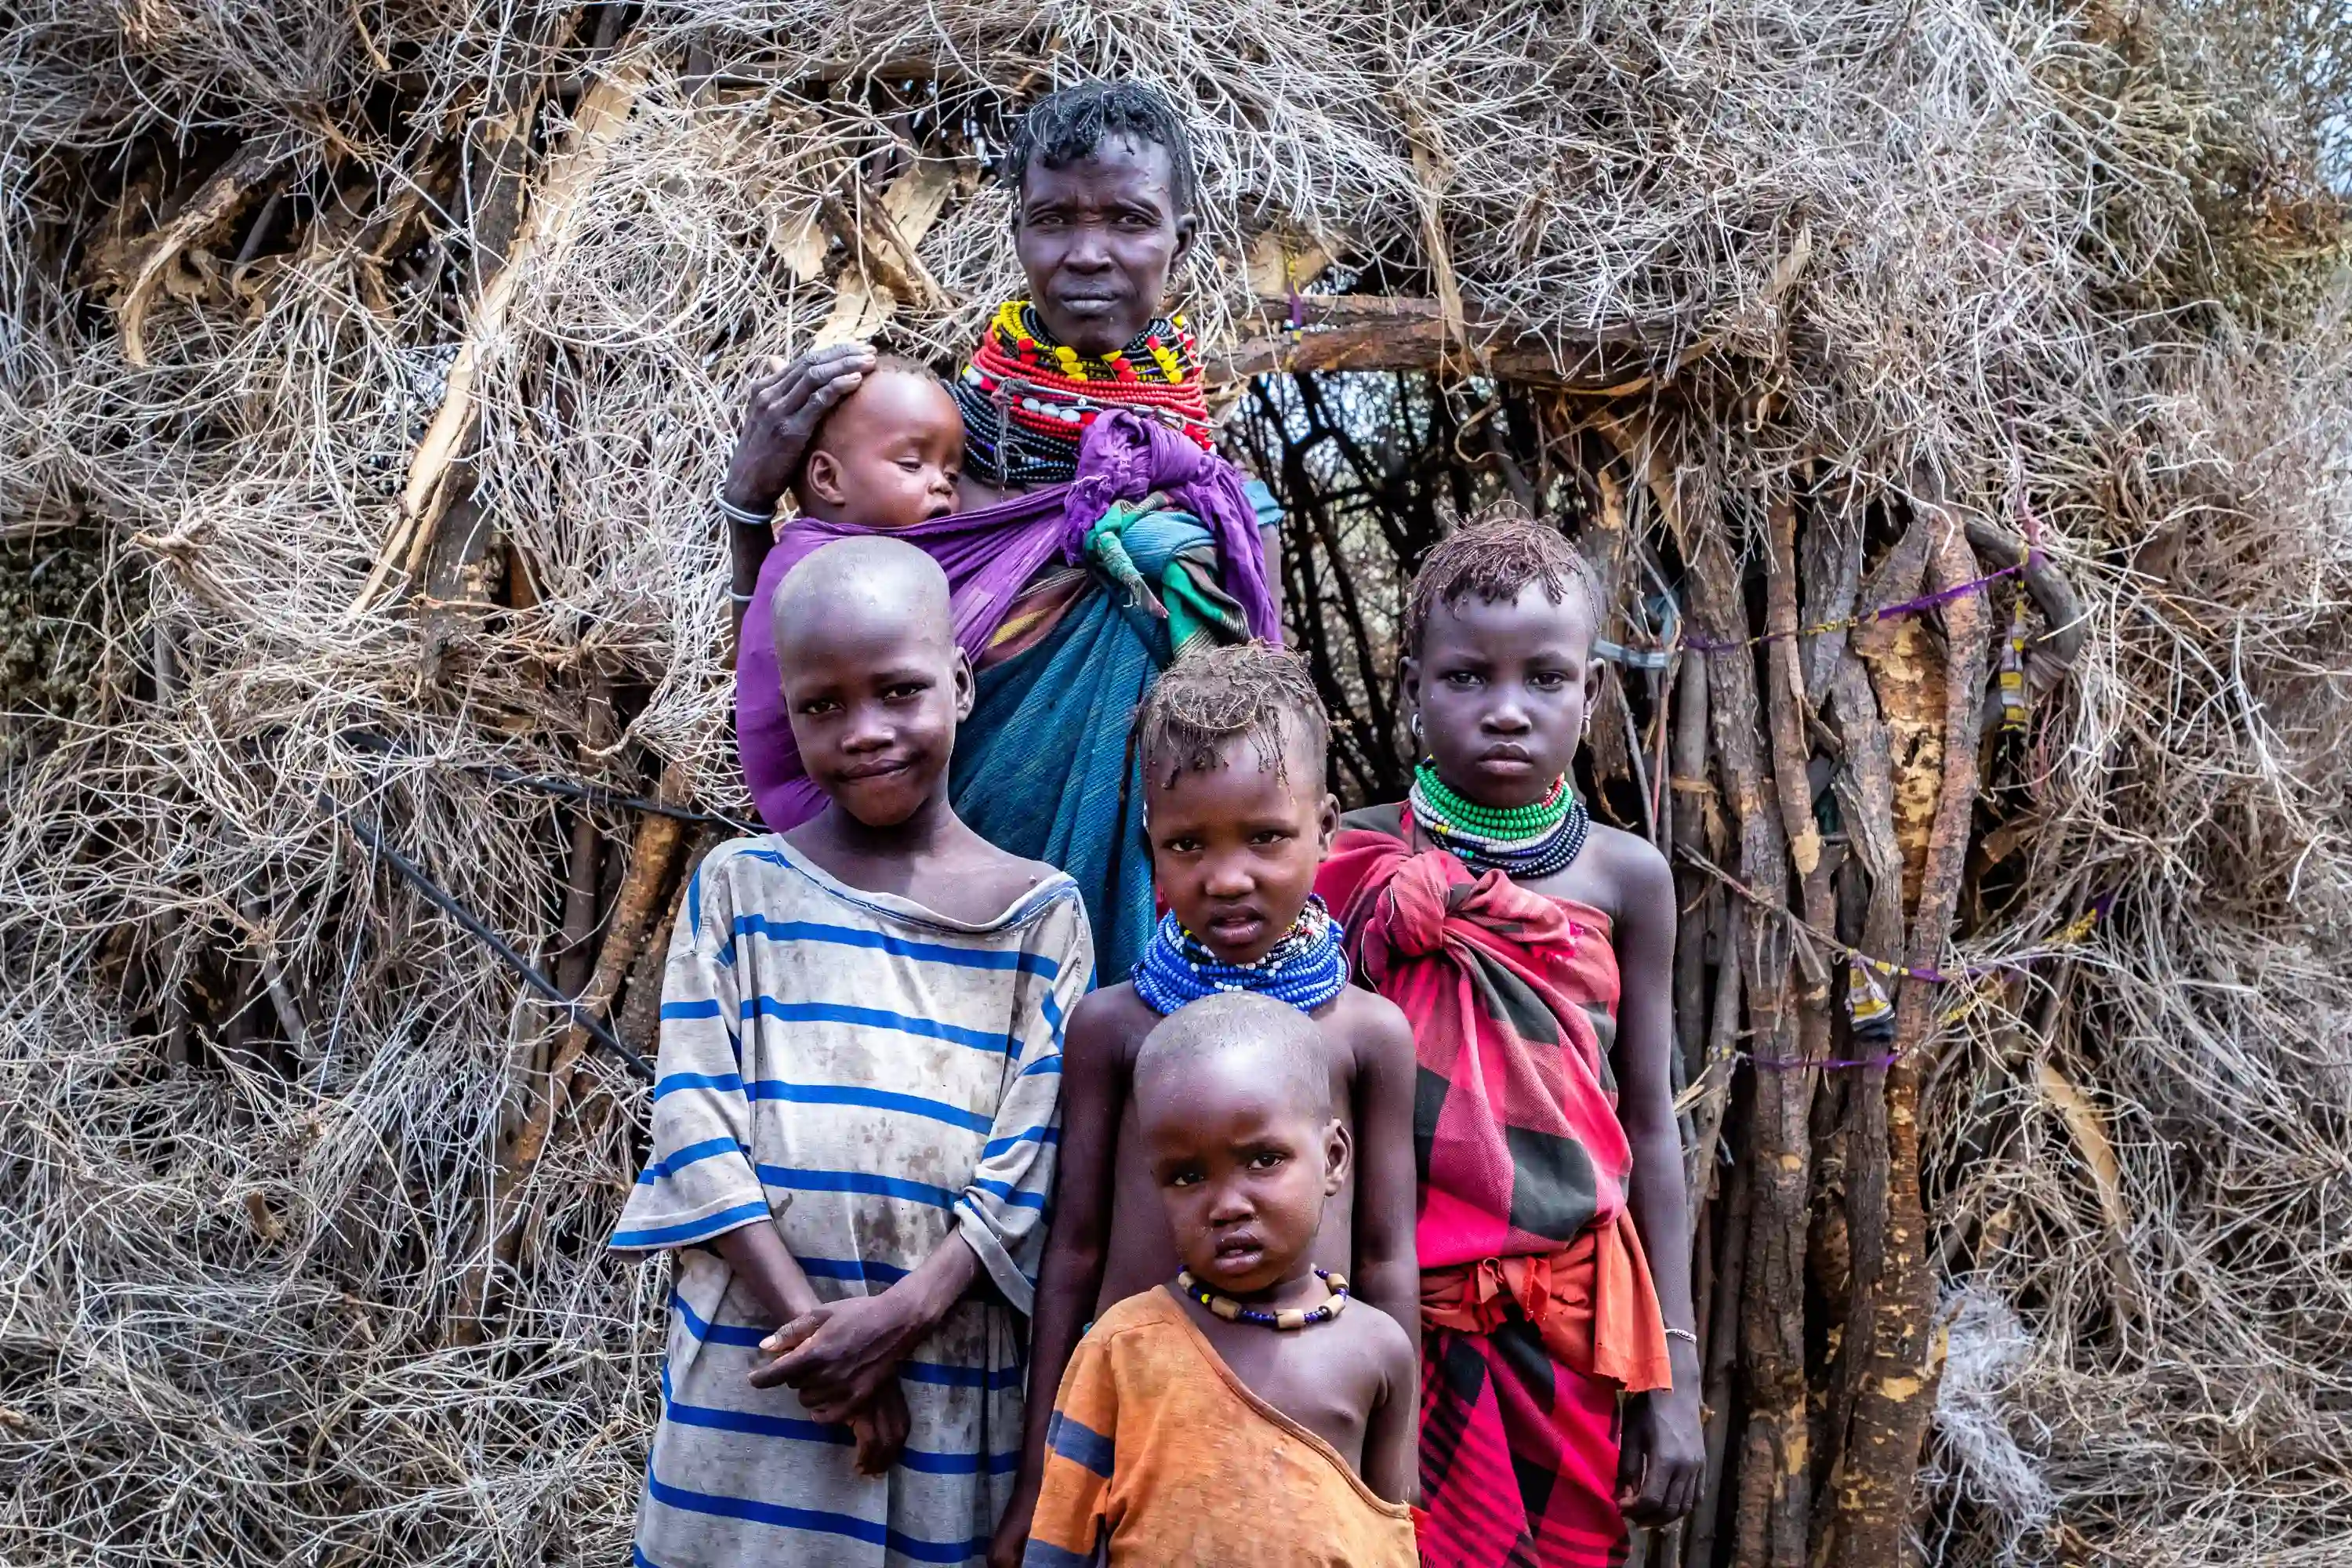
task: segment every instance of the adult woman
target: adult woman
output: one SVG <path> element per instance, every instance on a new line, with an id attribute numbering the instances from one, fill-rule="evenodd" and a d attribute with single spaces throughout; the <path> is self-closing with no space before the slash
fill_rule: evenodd
<path id="1" fill-rule="evenodd" d="M 1079 883 L 1094 926 L 1099 973 L 1123 974 L 1148 938 L 1151 917 L 1149 864 L 1123 743 L 1127 716 L 1186 635 L 1279 637 L 1260 527 L 1273 514 L 1272 499 L 1211 451 L 1198 359 L 1181 320 L 1160 315 L 1170 272 L 1194 243 L 1193 165 L 1181 121 L 1157 92 L 1129 83 L 1098 83 L 1054 93 L 1024 116 L 1012 153 L 1019 186 L 1013 236 L 1032 294 L 1001 308 L 955 389 L 966 420 L 965 511 L 904 533 L 940 560 L 958 586 L 958 634 L 980 670 L 979 700 L 956 758 L 950 795 L 963 819 L 1003 849 L 1059 866 Z M 795 522 L 771 557 L 767 521 L 820 420 L 875 362 L 864 344 L 809 353 L 755 388 L 720 500 L 732 526 L 737 600 L 749 605 L 739 668 L 739 732 L 747 774 L 771 826 L 787 826 L 808 806 L 779 707 L 764 605 L 783 568 L 824 537 Z M 1156 491 L 1175 505 L 1153 510 L 1136 505 Z"/>

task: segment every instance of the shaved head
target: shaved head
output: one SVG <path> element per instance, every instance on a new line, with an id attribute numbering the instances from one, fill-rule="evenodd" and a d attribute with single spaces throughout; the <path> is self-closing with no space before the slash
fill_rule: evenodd
<path id="1" fill-rule="evenodd" d="M 947 649 L 954 644 L 950 587 L 945 573 L 929 554 L 904 541 L 880 536 L 862 536 L 835 541 L 821 547 L 789 570 L 772 599 L 772 629 L 781 663 L 791 663 L 790 648 L 838 634 L 845 625 L 891 624 L 916 634 L 919 641 Z"/>
<path id="2" fill-rule="evenodd" d="M 974 688 L 970 665 L 954 637 L 948 581 L 939 564 L 919 548 L 886 534 L 829 542 L 793 566 L 774 593 L 772 617 L 782 693 L 806 776 L 844 813 L 867 828 L 892 828 L 935 806 L 944 810 L 946 783 L 958 726 L 970 710 Z"/>
<path id="3" fill-rule="evenodd" d="M 1289 1005 L 1250 993 L 1223 993 L 1182 1006 L 1151 1029 L 1139 1048 L 1132 1078 L 1140 1117 L 1150 1121 L 1157 1100 L 1187 1100 L 1204 1091 L 1203 1080 L 1246 1080 L 1262 1089 L 1279 1091 L 1285 1102 L 1315 1121 L 1327 1121 L 1332 1114 L 1330 1081 L 1320 1038 L 1314 1021 Z"/>

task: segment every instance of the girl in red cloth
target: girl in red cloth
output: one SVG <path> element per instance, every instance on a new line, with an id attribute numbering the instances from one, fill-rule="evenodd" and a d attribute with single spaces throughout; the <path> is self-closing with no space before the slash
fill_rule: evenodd
<path id="1" fill-rule="evenodd" d="M 1656 1523 L 1688 1510 L 1700 1472 L 1699 1374 L 1688 1285 L 1689 1226 L 1669 1075 L 1674 887 L 1666 862 L 1645 840 L 1588 820 L 1569 776 L 1597 684 L 1598 599 L 1591 567 L 1558 532 L 1520 515 L 1464 526 L 1431 552 L 1411 587 L 1401 672 L 1423 755 L 1409 801 L 1350 814 L 1316 886 L 1345 926 L 1359 974 L 1406 1013 L 1417 1038 L 1418 1251 L 1423 1280 L 1422 1555 L 1429 1568 L 1582 1568 L 1622 1560 L 1626 1519 Z"/>

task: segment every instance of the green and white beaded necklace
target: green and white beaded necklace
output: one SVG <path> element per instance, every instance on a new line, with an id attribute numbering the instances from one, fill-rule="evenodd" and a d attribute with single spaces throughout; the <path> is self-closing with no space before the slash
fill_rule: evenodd
<path id="1" fill-rule="evenodd" d="M 1589 833 L 1589 816 L 1564 774 L 1555 780 L 1546 796 L 1537 803 L 1508 808 L 1486 807 L 1467 800 L 1442 781 L 1431 761 L 1418 763 L 1409 799 L 1410 808 L 1423 832 L 1477 872 L 1499 870 L 1516 880 L 1540 879 L 1565 869 L 1580 853 Z"/>

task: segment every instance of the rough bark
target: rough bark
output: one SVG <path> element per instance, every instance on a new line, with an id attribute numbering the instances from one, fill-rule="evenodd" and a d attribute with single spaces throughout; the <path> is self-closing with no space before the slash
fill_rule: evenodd
<path id="1" fill-rule="evenodd" d="M 567 995 L 579 996 L 587 982 L 594 954 L 593 944 L 598 910 L 598 879 L 603 859 L 604 840 L 594 823 L 593 811 L 584 804 L 574 809 L 570 825 L 564 908 L 555 977 L 557 984 Z"/>
<path id="2" fill-rule="evenodd" d="M 1906 984 L 1896 1005 L 1895 1062 L 1887 1071 L 1885 1088 L 1887 1149 L 1884 1247 L 1870 1285 L 1867 1321 L 1851 1346 L 1859 1372 L 1832 1539 L 1833 1563 L 1874 1568 L 1910 1560 L 1909 1522 L 1917 1464 L 1934 1397 L 1935 1287 L 1919 1185 L 1918 1103 L 1920 1084 L 1931 1063 L 1936 997 L 1933 986 Z M 1915 967 L 1937 963 L 1948 941 L 1965 863 L 1978 783 L 1978 716 L 1985 682 L 1991 619 L 1981 595 L 1962 595 L 1943 607 L 1946 639 L 1941 774 L 1908 940 L 1908 960 Z M 1930 584 L 1947 587 L 1975 576 L 1978 565 L 1957 518 L 1937 507 L 1930 510 Z"/>
<path id="3" fill-rule="evenodd" d="M 1771 509 L 1766 563 L 1767 627 L 1774 640 L 1765 646 L 1773 776 L 1790 858 L 1798 875 L 1804 921 L 1816 932 L 1833 930 L 1835 908 L 1832 872 L 1811 802 L 1810 728 L 1816 721 L 1805 682 L 1799 627 L 1799 592 L 1795 548 L 1796 510 L 1792 497 L 1778 497 Z M 1825 1058 L 1831 1032 L 1829 953 L 1813 941 L 1799 941 L 1796 951 L 1801 972 L 1797 994 L 1799 1053 L 1809 1064 Z M 1790 1099 L 1809 1107 L 1818 1075 L 1810 1069 L 1792 1073 L 1800 1090 Z M 1791 1135 L 1801 1152 L 1810 1154 L 1810 1131 L 1801 1129 Z"/>
<path id="4" fill-rule="evenodd" d="M 1748 1164 L 1734 1165 L 1722 1213 L 1723 1258 L 1709 1295 L 1703 1408 L 1704 1471 L 1700 1493 L 1692 1515 L 1685 1551 L 1685 1568 L 1713 1568 L 1731 1416 L 1733 1372 L 1738 1342 L 1738 1310 L 1743 1286 L 1752 1202 Z"/>
<path id="5" fill-rule="evenodd" d="M 598 79 L 576 106 L 570 140 L 550 161 L 519 225 L 498 224 L 490 237 L 507 242 L 495 256 L 486 248 L 474 260 L 478 289 L 459 348 L 448 372 L 442 401 L 411 459 L 394 525 L 350 612 L 355 615 L 378 602 L 397 574 L 404 582 L 415 582 L 467 467 L 462 462 L 477 437 L 480 410 L 480 377 L 504 333 L 505 321 L 522 277 L 534 266 L 554 268 L 571 245 L 579 201 L 632 111 L 646 71 L 640 62 Z M 538 105 L 530 100 L 502 107 L 518 136 L 528 126 Z"/>
<path id="6" fill-rule="evenodd" d="M 1806 1185 L 1801 1073 L 1768 1069 L 1755 1074 L 1755 1125 L 1749 1166 L 1753 1203 L 1745 1262 L 1741 1336 L 1748 1369 L 1748 1423 L 1738 1479 L 1733 1561 L 1777 1568 L 1804 1568 L 1810 1520 L 1809 1438 L 1803 1341 Z M 1727 648 L 1707 654 L 1709 717 L 1720 788 L 1739 850 L 1739 873 L 1748 887 L 1784 899 L 1790 868 L 1780 812 L 1765 758 L 1761 707 L 1740 575 L 1720 527 L 1691 525 L 1699 508 L 1685 494 L 1653 428 L 1640 420 L 1600 421 L 1600 426 L 1640 471 L 1689 569 L 1689 621 L 1701 638 Z M 1759 1061 L 1786 1061 L 1797 1049 L 1786 921 L 1757 917 L 1722 954 L 1724 963 L 1738 963 L 1747 997 L 1748 1050 Z"/>
<path id="7" fill-rule="evenodd" d="M 1784 921 L 1752 920 L 1738 955 L 1746 971 L 1750 1054 L 1758 1063 L 1750 1147 L 1753 1192 L 1743 1320 L 1749 1406 L 1739 1491 L 1736 1561 L 1780 1568 L 1802 1568 L 1810 1527 L 1810 1443 L 1804 1354 L 1805 1225 L 1809 1197 L 1809 1075 L 1781 1065 L 1797 1060 L 1800 1046 L 1790 973 L 1791 942 Z M 1745 647 L 1709 656 L 1712 728 L 1739 845 L 1740 877 L 1769 897 L 1789 885 L 1790 863 L 1776 782 L 1765 768 L 1754 661 Z M 1719 535 L 1711 530 L 1690 552 L 1694 620 L 1713 642 L 1743 642 L 1749 634 L 1737 568 Z M 1792 787 L 1804 790 L 1801 771 Z"/>
<path id="8" fill-rule="evenodd" d="M 674 879 L 660 921 L 646 932 L 638 957 L 629 972 L 616 1030 L 632 1047 L 652 1059 L 658 1050 L 658 1016 L 671 937 L 691 880 L 706 855 L 722 839 L 721 830 L 707 825 L 698 831 Z"/>
<path id="9" fill-rule="evenodd" d="M 1696 1215 L 1713 1194 L 1713 1155 L 1731 1080 L 1731 1061 L 1709 1049 L 1708 973 L 1726 948 L 1723 939 L 1724 897 L 1712 879 L 1685 864 L 1676 868 L 1679 916 L 1674 984 L 1674 1006 L 1683 1080 L 1696 1088 L 1691 1103 L 1686 1169 L 1690 1211 Z M 1711 839 L 1710 827 L 1719 831 L 1719 815 L 1712 810 L 1712 785 L 1706 779 L 1707 660 L 1693 657 L 1675 682 L 1682 700 L 1673 711 L 1670 786 L 1667 791 L 1674 848 L 1719 858 L 1724 849 Z M 1717 969 L 1737 975 L 1736 964 Z"/>
<path id="10" fill-rule="evenodd" d="M 1851 644 L 1837 650 L 1829 692 L 1844 760 L 1834 783 L 1848 834 L 1848 850 L 1866 884 L 1866 906 L 1855 941 L 1865 953 L 1895 956 L 1903 948 L 1905 863 L 1894 825 L 1895 769 L 1890 734 L 1863 659 Z M 1884 1250 L 1887 1157 L 1884 1066 L 1856 1068 L 1848 1089 L 1844 1202 L 1850 1275 L 1847 1310 L 1832 1371 L 1829 1429 L 1832 1446 L 1827 1490 L 1837 1490 L 1854 1393 L 1857 1359 L 1866 1354 L 1868 1304 Z M 1899 546 L 1863 602 L 1874 608 L 1916 592 L 1922 552 Z M 1924 542 L 1924 524 L 1913 535 Z"/>
<path id="11" fill-rule="evenodd" d="M 1485 373 L 1522 385 L 1595 395 L 1619 391 L 1626 382 L 1647 380 L 1637 371 L 1646 353 L 1665 341 L 1668 331 L 1640 324 L 1606 325 L 1575 340 L 1529 337 L 1523 325 L 1464 306 L 1457 337 L 1450 333 L 1444 305 L 1439 300 L 1380 296 L 1301 295 L 1296 300 L 1301 329 L 1289 330 L 1290 299 L 1261 300 L 1256 332 L 1206 366 L 1212 381 L 1230 384 L 1265 374 L 1323 371 L 1430 371 L 1458 358 L 1480 365 Z"/>

